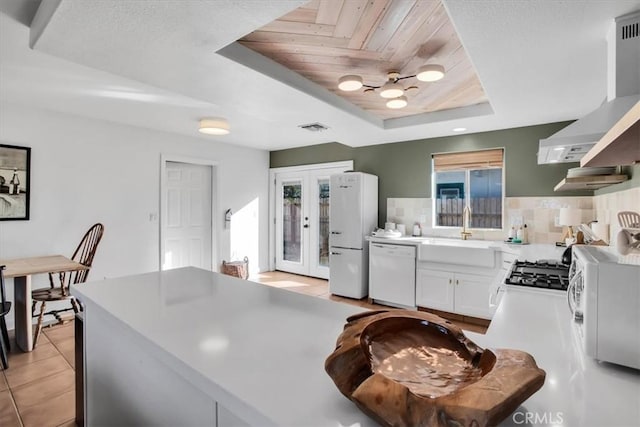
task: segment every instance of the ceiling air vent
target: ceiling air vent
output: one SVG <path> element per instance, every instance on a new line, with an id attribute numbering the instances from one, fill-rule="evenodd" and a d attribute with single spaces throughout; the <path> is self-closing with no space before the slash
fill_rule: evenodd
<path id="1" fill-rule="evenodd" d="M 317 123 L 312 123 L 303 125 L 299 125 L 300 128 L 315 132 L 323 131 L 328 129 L 328 127 L 320 123 L 316 122 Z"/>
<path id="2" fill-rule="evenodd" d="M 637 22 L 623 26 L 622 29 L 622 39 L 625 40 L 631 38 L 635 38 L 639 36 L 640 34 L 639 30 L 640 24 Z"/>

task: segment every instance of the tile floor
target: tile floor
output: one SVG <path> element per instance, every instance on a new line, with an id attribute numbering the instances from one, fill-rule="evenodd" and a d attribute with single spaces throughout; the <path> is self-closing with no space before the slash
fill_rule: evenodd
<path id="1" fill-rule="evenodd" d="M 0 427 L 65 427 L 75 425 L 75 385 L 74 334 L 73 321 L 66 324 L 43 329 L 43 333 L 40 337 L 36 349 L 30 353 L 23 353 L 16 351 L 16 344 L 12 341 L 12 351 L 9 355 L 9 369 L 0 373 Z M 373 309 L 389 307 L 368 303 L 367 299 L 357 300 L 331 295 L 328 290 L 328 281 L 324 280 L 280 272 L 269 272 L 256 275 L 250 280 L 287 290 L 355 305 L 365 308 Z M 450 319 L 464 329 L 482 333 L 486 332 L 486 327 L 466 321 L 462 317 Z"/>
<path id="2" fill-rule="evenodd" d="M 72 322 L 66 324 L 44 329 L 39 339 L 36 349 L 30 353 L 22 353 L 16 350 L 15 342 L 11 342 L 12 350 L 8 357 L 9 369 L 0 373 L 0 426 L 4 427 L 25 426 L 23 427 L 70 426 L 75 425 L 74 329 Z"/>

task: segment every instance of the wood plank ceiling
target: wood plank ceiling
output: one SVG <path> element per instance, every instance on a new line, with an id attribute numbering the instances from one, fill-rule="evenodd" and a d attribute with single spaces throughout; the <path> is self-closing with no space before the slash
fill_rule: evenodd
<path id="1" fill-rule="evenodd" d="M 487 102 L 487 96 L 440 0 L 314 0 L 239 40 L 241 44 L 279 63 L 383 119 L 395 118 L 473 105 Z M 386 108 L 384 99 L 376 92 L 364 93 L 363 89 L 353 92 L 344 92 L 338 89 L 338 80 L 342 75 L 355 74 L 362 76 L 365 84 L 378 86 L 386 83 L 388 71 L 396 70 L 403 76 L 416 74 L 418 67 L 428 63 L 436 63 L 445 66 L 446 74 L 442 80 L 430 84 L 413 78 L 400 81 L 405 88 L 413 85 L 419 88 L 407 91 L 408 107 L 396 110 Z"/>

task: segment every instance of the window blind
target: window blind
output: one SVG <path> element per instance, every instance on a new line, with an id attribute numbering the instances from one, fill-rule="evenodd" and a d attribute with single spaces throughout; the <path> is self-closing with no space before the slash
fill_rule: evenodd
<path id="1" fill-rule="evenodd" d="M 503 167 L 503 161 L 504 149 L 494 149 L 474 151 L 436 154 L 432 155 L 434 167 L 434 171 L 464 170 Z"/>

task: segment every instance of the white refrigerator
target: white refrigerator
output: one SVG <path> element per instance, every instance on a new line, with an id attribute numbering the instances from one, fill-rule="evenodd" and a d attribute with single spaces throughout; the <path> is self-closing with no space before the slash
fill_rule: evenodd
<path id="1" fill-rule="evenodd" d="M 378 220 L 378 180 L 377 176 L 359 172 L 347 172 L 341 174 L 331 175 L 330 180 L 330 234 L 329 238 L 330 256 L 329 290 L 331 294 L 360 299 L 368 295 L 368 246 L 364 238 L 377 228 Z"/>

